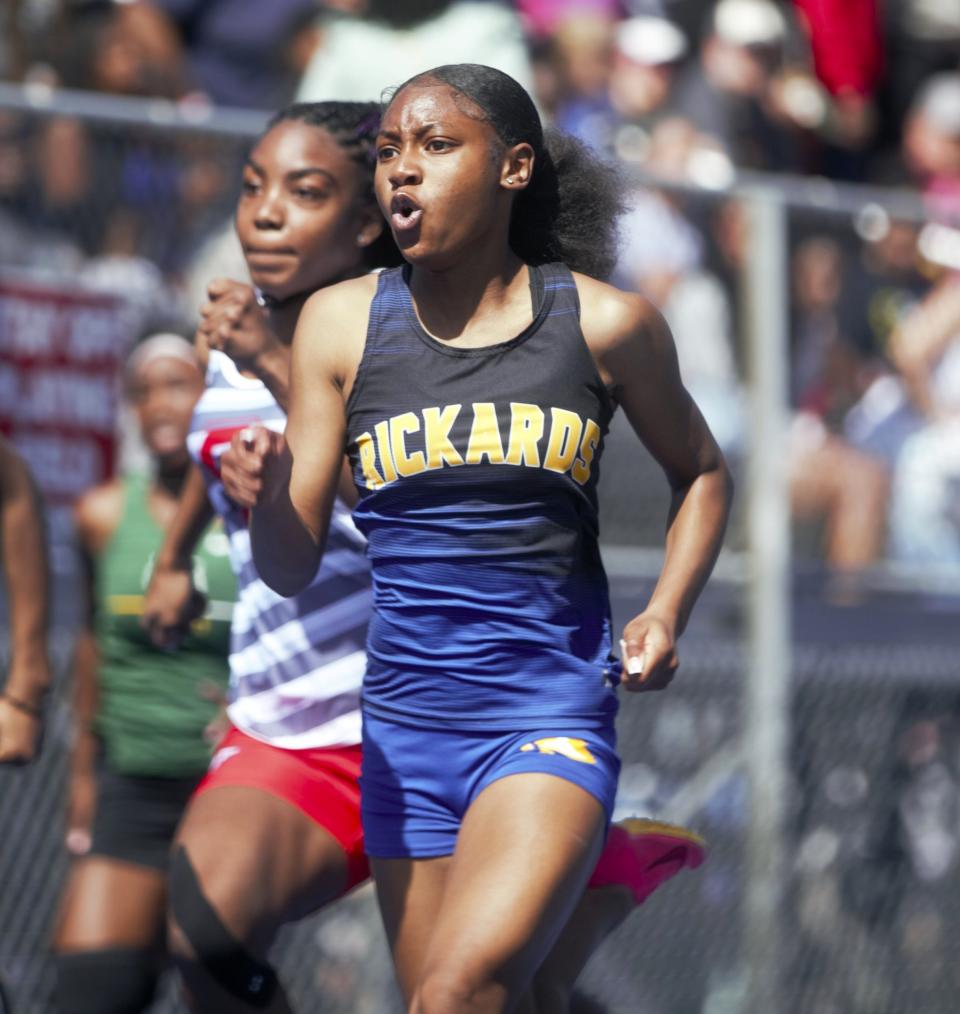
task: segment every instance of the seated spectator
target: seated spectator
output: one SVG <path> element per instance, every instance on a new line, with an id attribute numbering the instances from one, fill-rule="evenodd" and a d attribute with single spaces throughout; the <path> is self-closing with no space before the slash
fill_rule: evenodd
<path id="1" fill-rule="evenodd" d="M 838 430 L 855 392 L 853 379 L 862 359 L 856 350 L 842 339 L 838 321 L 838 304 L 843 286 L 845 264 L 839 245 L 824 237 L 813 237 L 798 248 L 793 263 L 794 328 L 793 368 L 791 372 L 793 414 L 789 437 L 791 503 L 796 519 L 824 525 L 824 551 L 827 564 L 840 571 L 857 571 L 882 559 L 886 532 L 889 475 L 882 461 L 848 443 Z"/>
<path id="2" fill-rule="evenodd" d="M 702 264 L 703 241 L 698 231 L 667 196 L 654 191 L 641 191 L 634 195 L 621 225 L 623 243 L 613 282 L 623 288 L 643 293 L 660 308 L 673 333 L 683 379 L 725 454 L 737 454 L 743 435 L 743 393 L 738 379 L 734 352 L 732 315 L 728 295 L 720 280 Z"/>
<path id="3" fill-rule="evenodd" d="M 786 450 L 791 503 L 794 519 L 823 529 L 822 555 L 829 567 L 838 571 L 857 572 L 881 560 L 885 544 L 889 477 L 884 463 L 850 445 L 837 431 L 832 406 L 839 398 L 833 379 L 837 353 L 837 303 L 841 288 L 843 258 L 839 246 L 818 238 L 800 247 L 792 267 L 795 333 L 802 338 L 805 348 L 794 350 L 796 373 L 791 378 L 791 417 Z M 743 204 L 730 200 L 721 206 L 715 220 L 714 237 L 722 273 L 735 285 L 745 272 L 750 232 Z M 829 383 L 821 390 L 815 382 L 823 370 Z M 742 319 L 742 308 L 735 307 L 735 315 Z"/>
<path id="4" fill-rule="evenodd" d="M 891 221 L 882 215 L 870 228 L 876 231 L 867 237 L 858 256 L 848 262 L 838 304 L 838 325 L 844 342 L 857 353 L 857 368 L 850 386 L 855 401 L 843 421 L 843 431 L 847 439 L 856 446 L 884 460 L 889 468 L 894 466 L 904 440 L 922 424 L 922 416 L 911 403 L 904 383 L 890 359 L 890 342 L 895 331 L 923 300 L 931 288 L 930 278 L 921 272 L 918 251 L 918 230 L 914 223 Z"/>
<path id="5" fill-rule="evenodd" d="M 960 276 L 951 272 L 895 333 L 890 350 L 917 407 L 923 414 L 927 423 L 904 442 L 894 475 L 892 496 L 890 549 L 894 559 L 915 564 L 960 568 Z"/>

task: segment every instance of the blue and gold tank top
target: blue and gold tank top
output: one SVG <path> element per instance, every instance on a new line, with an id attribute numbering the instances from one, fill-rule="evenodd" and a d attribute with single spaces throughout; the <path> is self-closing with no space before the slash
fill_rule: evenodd
<path id="1" fill-rule="evenodd" d="M 383 271 L 371 307 L 365 349 L 348 405 L 348 448 L 360 499 L 353 518 L 367 538 L 374 583 L 374 614 L 369 628 L 363 705 L 369 713 L 399 721 L 430 722 L 452 728 L 521 729 L 552 722 L 596 727 L 612 722 L 617 706 L 613 685 L 620 672 L 610 655 L 611 629 L 608 589 L 598 549 L 597 485 L 599 461 L 614 405 L 597 371 L 580 328 L 578 291 L 568 268 L 555 264 L 530 268 L 535 315 L 530 326 L 513 339 L 484 348 L 456 348 L 432 338 L 418 321 L 408 286 L 408 267 Z"/>

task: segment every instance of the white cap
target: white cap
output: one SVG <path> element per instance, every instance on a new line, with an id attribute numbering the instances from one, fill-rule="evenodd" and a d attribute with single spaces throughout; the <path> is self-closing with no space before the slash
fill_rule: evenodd
<path id="1" fill-rule="evenodd" d="M 686 52 L 688 47 L 686 38 L 682 31 L 670 21 L 664 18 L 652 16 L 637 16 L 621 21 L 616 30 L 616 47 L 628 59 L 640 64 L 655 65 L 670 63 L 680 59 Z"/>
<path id="2" fill-rule="evenodd" d="M 943 72 L 930 76 L 922 87 L 916 101 L 916 108 L 937 132 L 951 137 L 960 138 L 960 72 Z"/>
<path id="3" fill-rule="evenodd" d="M 720 0 L 715 9 L 713 17 L 714 33 L 723 40 L 737 46 L 751 46 L 776 45 L 783 41 L 787 28 L 785 18 L 777 6 L 769 0 Z"/>

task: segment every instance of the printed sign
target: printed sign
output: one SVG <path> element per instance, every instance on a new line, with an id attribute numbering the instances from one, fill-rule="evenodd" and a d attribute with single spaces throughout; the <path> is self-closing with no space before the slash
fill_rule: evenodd
<path id="1" fill-rule="evenodd" d="M 79 494 L 114 474 L 117 452 L 115 427 L 119 393 L 118 378 L 120 366 L 131 339 L 130 313 L 123 300 L 116 296 L 0 278 L 0 431 L 13 441 L 28 463 L 45 497 L 53 541 L 57 541 L 58 529 L 68 522 L 69 507 Z"/>

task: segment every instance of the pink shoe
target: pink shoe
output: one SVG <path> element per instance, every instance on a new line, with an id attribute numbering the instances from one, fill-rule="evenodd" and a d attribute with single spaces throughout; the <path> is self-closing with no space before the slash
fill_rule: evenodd
<path id="1" fill-rule="evenodd" d="M 629 887 L 638 905 L 642 904 L 657 888 L 685 868 L 695 869 L 703 863 L 707 854 L 705 841 L 696 833 L 682 827 L 644 818 L 629 818 L 612 824 L 604 849 L 587 887 L 597 887 L 616 884 Z"/>

